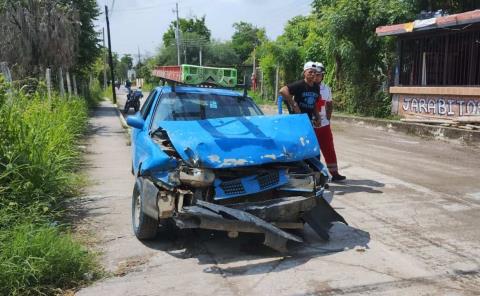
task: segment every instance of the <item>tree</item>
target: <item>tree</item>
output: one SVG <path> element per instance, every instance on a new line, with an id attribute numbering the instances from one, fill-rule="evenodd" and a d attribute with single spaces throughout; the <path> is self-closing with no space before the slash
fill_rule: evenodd
<path id="1" fill-rule="evenodd" d="M 156 51 L 158 52 L 155 58 L 156 63 L 159 65 L 176 65 L 177 63 L 177 50 L 175 45 L 171 45 L 167 47 L 163 46 L 161 47 Z"/>
<path id="2" fill-rule="evenodd" d="M 47 0 L 43 1 L 33 0 L 7 0 L 0 2 L 0 30 L 2 34 L 0 41 L 0 60 L 5 61 L 14 66 L 13 71 L 19 77 L 34 76 L 40 73 L 47 67 L 54 67 L 80 71 L 91 66 L 100 52 L 97 42 L 97 34 L 94 30 L 93 21 L 98 15 L 96 0 Z"/>
<path id="3" fill-rule="evenodd" d="M 232 37 L 232 46 L 235 51 L 239 56 L 241 61 L 244 62 L 249 58 L 254 48 L 260 45 L 267 40 L 265 30 L 264 28 L 258 28 L 253 25 L 249 23 L 243 22 L 240 22 L 232 24 L 235 31 Z"/>
<path id="4" fill-rule="evenodd" d="M 120 59 L 120 63 L 124 64 L 126 66 L 127 70 L 129 70 L 133 68 L 133 59 L 131 55 L 130 54 L 126 54 Z"/>
<path id="5" fill-rule="evenodd" d="M 458 1 L 452 0 L 411 0 L 416 12 L 423 10 L 428 11 L 432 11 L 443 10 L 451 14 L 456 13 L 463 12 L 480 8 L 480 4 L 479 4 L 478 0 L 456 0 Z"/>
<path id="6" fill-rule="evenodd" d="M 119 80 L 127 80 L 128 78 L 127 74 L 129 70 L 133 68 L 133 59 L 130 54 L 125 54 L 127 55 L 123 55 L 118 61 L 118 55 L 115 55 L 115 61 L 114 66 L 116 79 Z"/>
<path id="7" fill-rule="evenodd" d="M 65 0 L 65 5 L 72 5 L 75 9 L 77 11 L 80 24 L 80 29 L 78 37 L 78 48 L 75 59 L 75 69 L 85 75 L 95 62 L 97 58 L 101 53 L 99 45 L 98 33 L 95 31 L 95 27 L 93 22 L 99 15 L 99 11 L 95 0 Z"/>
<path id="8" fill-rule="evenodd" d="M 211 31 L 205 26 L 205 15 L 201 18 L 194 17 L 189 19 L 179 18 L 180 43 L 180 57 L 181 63 L 199 64 L 199 51 L 205 47 L 210 41 Z M 163 35 L 163 47 L 160 53 L 159 60 L 161 64 L 177 64 L 176 39 L 175 41 L 176 20 L 171 22 L 168 30 Z"/>
<path id="9" fill-rule="evenodd" d="M 0 60 L 16 65 L 14 70 L 19 76 L 34 75 L 49 66 L 61 66 L 69 69 L 75 62 L 75 50 L 78 46 L 79 26 L 78 14 L 70 7 L 62 5 L 53 1 L 31 1 L 6 1 L 0 20 L 0 26 L 2 34 L 0 41 Z"/>
<path id="10" fill-rule="evenodd" d="M 205 56 L 203 64 L 209 66 L 232 66 L 240 64 L 241 62 L 239 57 L 233 48 L 231 41 L 224 42 L 216 41 L 212 41 L 206 48 Z"/>
<path id="11" fill-rule="evenodd" d="M 137 77 L 142 78 L 143 78 L 145 82 L 150 83 L 152 83 L 159 80 L 155 79 L 157 78 L 152 77 L 151 72 L 152 70 L 157 64 L 155 57 L 149 57 L 144 60 L 140 62 L 136 65 L 135 69 L 137 73 Z"/>
<path id="12" fill-rule="evenodd" d="M 179 18 L 179 30 L 181 34 L 190 33 L 194 33 L 198 35 L 199 40 L 206 41 L 208 42 L 210 40 L 211 34 L 210 30 L 206 27 L 205 22 L 205 16 L 199 18 L 195 17 L 188 19 L 183 18 Z M 168 30 L 164 33 L 163 38 L 163 43 L 165 47 L 168 47 L 176 44 L 175 39 L 175 33 L 177 21 L 175 20 L 171 22 Z"/>
<path id="13" fill-rule="evenodd" d="M 397 0 L 346 0 L 332 1 L 320 0 L 313 3 L 319 22 L 319 28 L 321 32 L 320 46 L 325 55 L 325 60 L 327 68 L 327 79 L 333 86 L 336 92 L 337 103 L 347 111 L 369 115 L 382 116 L 389 114 L 389 106 L 390 98 L 381 90 L 381 86 L 389 83 L 394 57 L 394 38 L 380 38 L 375 35 L 375 28 L 381 25 L 406 22 L 414 17 L 414 8 L 410 2 Z"/>

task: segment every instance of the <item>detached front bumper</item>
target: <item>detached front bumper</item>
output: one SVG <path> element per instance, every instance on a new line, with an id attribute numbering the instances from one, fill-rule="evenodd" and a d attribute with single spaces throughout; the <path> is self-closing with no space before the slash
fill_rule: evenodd
<path id="1" fill-rule="evenodd" d="M 178 214 L 174 219 L 179 228 L 199 228 L 235 232 L 264 233 L 265 237 L 264 244 L 281 252 L 285 252 L 288 240 L 303 242 L 301 238 L 285 231 L 280 228 L 302 228 L 304 222 L 308 223 L 323 239 L 328 240 L 329 236 L 328 232 L 333 222 L 341 222 L 347 224 L 343 217 L 336 212 L 322 197 L 312 197 L 294 196 L 259 202 L 234 204 L 228 206 L 223 206 L 199 200 L 192 206 L 184 207 L 183 212 Z"/>

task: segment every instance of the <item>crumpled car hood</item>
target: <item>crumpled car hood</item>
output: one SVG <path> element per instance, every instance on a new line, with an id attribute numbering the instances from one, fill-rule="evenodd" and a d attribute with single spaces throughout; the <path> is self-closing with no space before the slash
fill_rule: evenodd
<path id="1" fill-rule="evenodd" d="M 167 133 L 175 149 L 185 161 L 196 157 L 199 161 L 199 166 L 207 168 L 226 168 L 257 165 L 276 162 L 288 162 L 317 157 L 320 153 L 316 137 L 309 120 L 305 113 L 295 115 L 258 116 L 244 117 L 233 117 L 191 121 L 163 121 L 160 125 Z"/>

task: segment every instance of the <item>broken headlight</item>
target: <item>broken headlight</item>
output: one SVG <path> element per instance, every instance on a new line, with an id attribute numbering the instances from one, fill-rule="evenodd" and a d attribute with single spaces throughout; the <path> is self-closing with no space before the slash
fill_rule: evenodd
<path id="1" fill-rule="evenodd" d="M 212 171 L 208 169 L 196 168 L 187 167 L 180 170 L 179 178 L 182 184 L 189 185 L 196 188 L 201 188 L 211 186 L 215 179 L 215 175 Z"/>

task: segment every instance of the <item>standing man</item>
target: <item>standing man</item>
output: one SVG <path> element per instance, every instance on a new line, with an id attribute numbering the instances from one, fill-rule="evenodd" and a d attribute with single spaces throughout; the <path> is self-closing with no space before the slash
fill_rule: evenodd
<path id="1" fill-rule="evenodd" d="M 317 71 L 314 82 L 319 86 L 320 94 L 320 98 L 317 102 L 317 108 L 319 111 L 320 122 L 319 126 L 314 128 L 318 141 L 328 169 L 332 177 L 332 182 L 344 181 L 346 177 L 338 173 L 338 168 L 332 133 L 330 125 L 330 121 L 333 109 L 332 96 L 330 88 L 322 82 L 325 74 L 325 69 L 322 63 L 316 63 Z"/>
<path id="2" fill-rule="evenodd" d="M 318 126 L 320 118 L 318 109 L 316 104 L 319 98 L 319 89 L 318 85 L 314 83 L 317 65 L 313 62 L 310 61 L 305 64 L 303 70 L 304 79 L 292 83 L 285 86 L 280 89 L 280 93 L 284 98 L 290 113 L 306 113 L 312 122 L 314 126 Z"/>

